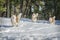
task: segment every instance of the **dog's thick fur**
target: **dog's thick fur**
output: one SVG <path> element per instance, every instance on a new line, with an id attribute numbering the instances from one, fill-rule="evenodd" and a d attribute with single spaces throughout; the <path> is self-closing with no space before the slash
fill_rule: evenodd
<path id="1" fill-rule="evenodd" d="M 55 16 L 49 18 L 49 22 L 52 24 L 55 24 Z"/>
<path id="2" fill-rule="evenodd" d="M 32 15 L 32 21 L 35 22 L 37 21 L 38 13 L 35 14 L 34 12 Z"/>
<path id="3" fill-rule="evenodd" d="M 11 18 L 12 27 L 13 26 L 17 25 L 16 24 L 16 15 L 12 15 Z"/>
<path id="4" fill-rule="evenodd" d="M 13 15 L 12 14 L 11 19 L 12 26 L 18 26 L 22 13 L 20 13 L 20 14 L 16 16 L 17 15 Z"/>

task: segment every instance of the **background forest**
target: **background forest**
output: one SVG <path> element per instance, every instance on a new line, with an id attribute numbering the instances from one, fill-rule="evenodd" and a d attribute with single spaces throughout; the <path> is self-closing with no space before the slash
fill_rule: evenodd
<path id="1" fill-rule="evenodd" d="M 32 14 L 34 13 L 38 13 L 39 14 L 38 19 L 43 20 L 48 20 L 48 19 L 50 15 L 55 16 L 56 16 L 56 20 L 60 20 L 60 0 L 0 0 L 0 17 L 5 17 L 10 18 L 11 16 L 11 14 L 17 14 L 22 13 L 23 14 L 22 17 L 31 18 Z"/>

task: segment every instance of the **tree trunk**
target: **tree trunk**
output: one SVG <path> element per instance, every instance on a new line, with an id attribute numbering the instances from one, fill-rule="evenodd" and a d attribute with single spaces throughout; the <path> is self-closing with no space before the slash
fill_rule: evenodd
<path id="1" fill-rule="evenodd" d="M 9 19 L 10 15 L 9 16 L 10 13 L 10 4 L 9 0 L 7 0 L 7 16 Z"/>
<path id="2" fill-rule="evenodd" d="M 20 13 L 22 13 L 23 4 L 23 0 L 20 0 Z"/>

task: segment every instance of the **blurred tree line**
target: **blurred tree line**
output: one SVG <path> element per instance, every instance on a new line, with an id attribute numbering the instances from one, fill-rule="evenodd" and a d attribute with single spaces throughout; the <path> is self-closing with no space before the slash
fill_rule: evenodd
<path id="1" fill-rule="evenodd" d="M 60 17 L 60 0 L 0 0 L 0 17 L 8 17 L 8 18 L 11 17 L 12 14 L 18 14 L 21 13 L 24 14 L 22 15 L 23 18 L 25 16 L 26 18 L 31 18 L 32 15 L 32 13 L 38 13 L 39 14 L 38 19 L 42 19 L 43 20 L 44 19 L 44 20 L 47 20 L 51 14 L 52 16 L 56 16 L 56 19 L 60 19 L 59 17 Z M 26 16 L 25 15 L 26 15 Z"/>

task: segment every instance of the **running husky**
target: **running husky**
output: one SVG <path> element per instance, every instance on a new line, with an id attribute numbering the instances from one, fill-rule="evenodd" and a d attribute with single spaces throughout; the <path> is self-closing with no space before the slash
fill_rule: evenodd
<path id="1" fill-rule="evenodd" d="M 38 13 L 35 14 L 34 12 L 32 15 L 32 21 L 35 22 L 37 21 Z"/>
<path id="2" fill-rule="evenodd" d="M 55 16 L 49 18 L 49 22 L 52 24 L 55 24 Z"/>
<path id="3" fill-rule="evenodd" d="M 12 14 L 11 19 L 12 26 L 18 26 L 22 13 L 20 13 L 20 14 L 16 16 L 17 15 L 13 15 Z"/>

